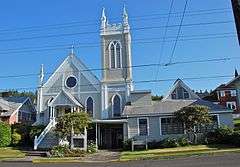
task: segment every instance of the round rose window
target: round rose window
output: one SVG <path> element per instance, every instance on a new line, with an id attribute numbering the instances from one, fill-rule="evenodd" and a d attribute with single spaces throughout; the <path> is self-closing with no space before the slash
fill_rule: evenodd
<path id="1" fill-rule="evenodd" d="M 66 82 L 66 86 L 70 88 L 72 88 L 76 86 L 77 82 L 76 78 L 72 76 L 71 76 L 67 78 Z"/>

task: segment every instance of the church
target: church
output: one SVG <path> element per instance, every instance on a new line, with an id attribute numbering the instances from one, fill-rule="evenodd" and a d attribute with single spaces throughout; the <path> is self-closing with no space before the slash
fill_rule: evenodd
<path id="1" fill-rule="evenodd" d="M 40 71 L 38 91 L 37 108 L 37 119 L 36 124 L 46 125 L 46 127 L 40 135 L 35 137 L 34 145 L 34 149 L 49 148 L 66 142 L 58 138 L 54 131 L 54 128 L 57 122 L 57 118 L 67 113 L 74 112 L 85 111 L 91 116 L 94 128 L 89 130 L 85 130 L 84 134 L 73 136 L 73 147 L 80 148 L 86 150 L 88 140 L 94 140 L 98 148 L 107 149 L 113 149 L 122 148 L 123 142 L 128 139 L 143 140 L 160 140 L 168 136 L 184 134 L 183 124 L 174 122 L 172 118 L 173 112 L 189 105 L 204 105 L 208 106 L 215 121 L 214 126 L 219 126 L 223 124 L 228 126 L 232 126 L 232 110 L 223 107 L 201 99 L 180 79 L 175 82 L 172 89 L 165 97 L 162 101 L 156 102 L 152 101 L 151 96 L 151 91 L 147 90 L 135 90 L 133 85 L 132 70 L 131 37 L 130 28 L 127 11 L 124 7 L 122 17 L 122 23 L 116 24 L 110 24 L 105 14 L 105 8 L 102 12 L 100 32 L 101 44 L 102 77 L 100 80 L 72 51 L 50 77 L 44 83 L 44 71 L 42 66 Z"/>

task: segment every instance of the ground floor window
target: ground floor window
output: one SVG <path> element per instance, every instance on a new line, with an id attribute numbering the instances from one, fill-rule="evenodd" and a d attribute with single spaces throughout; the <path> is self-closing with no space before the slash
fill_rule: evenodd
<path id="1" fill-rule="evenodd" d="M 218 115 L 214 115 L 210 117 L 212 117 L 212 123 L 207 125 L 200 125 L 196 127 L 196 132 L 201 133 L 205 133 L 213 131 L 215 129 L 217 129 L 219 124 L 218 119 Z"/>
<path id="2" fill-rule="evenodd" d="M 138 121 L 138 127 L 139 135 L 142 136 L 147 136 L 148 134 L 148 119 L 146 118 L 139 118 Z"/>
<path id="3" fill-rule="evenodd" d="M 179 134 L 183 134 L 184 132 L 183 123 L 181 123 L 176 120 L 172 117 L 169 117 L 165 118 L 160 118 L 160 124 L 161 134 L 164 135 Z"/>

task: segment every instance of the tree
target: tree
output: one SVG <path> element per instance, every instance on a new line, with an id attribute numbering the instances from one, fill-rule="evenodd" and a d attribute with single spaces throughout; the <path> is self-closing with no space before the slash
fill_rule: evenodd
<path id="1" fill-rule="evenodd" d="M 197 105 L 192 105 L 183 108 L 175 112 L 174 115 L 176 120 L 183 123 L 184 127 L 184 128 L 190 139 L 190 135 L 193 134 L 193 141 L 196 145 L 197 141 L 197 133 L 194 127 L 199 126 L 199 125 L 202 126 L 212 123 L 212 121 L 211 117 L 209 113 L 209 108 L 205 106 Z"/>
<path id="2" fill-rule="evenodd" d="M 59 118 L 56 126 L 56 130 L 55 130 L 62 139 L 69 137 L 71 137 L 71 146 L 73 146 L 72 140 L 73 134 L 83 134 L 85 130 L 85 128 L 88 128 L 91 122 L 91 120 L 89 116 L 86 112 L 76 112 L 72 113 L 69 113 L 64 115 Z"/>
<path id="3" fill-rule="evenodd" d="M 163 96 L 161 96 L 155 95 L 154 97 L 154 95 L 150 98 L 152 98 L 152 101 L 161 101 L 163 98 Z"/>
<path id="4" fill-rule="evenodd" d="M 2 122 L 0 120 L 0 147 L 5 147 L 10 145 L 11 143 L 11 129 L 10 125 L 6 124 L 8 123 Z"/>

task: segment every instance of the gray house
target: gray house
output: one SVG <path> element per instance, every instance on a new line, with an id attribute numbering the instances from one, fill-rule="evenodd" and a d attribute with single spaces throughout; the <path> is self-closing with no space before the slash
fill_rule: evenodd
<path id="1" fill-rule="evenodd" d="M 94 140 L 99 148 L 109 149 L 110 148 L 118 148 L 122 147 L 122 142 L 130 138 L 139 138 L 160 139 L 168 134 L 182 134 L 182 127 L 177 125 L 176 130 L 171 128 L 174 124 L 171 119 L 172 113 L 182 107 L 193 104 L 204 104 L 211 107 L 211 113 L 217 117 L 217 124 L 225 124 L 231 126 L 232 122 L 231 111 L 208 102 L 202 100 L 196 95 L 183 83 L 179 80 L 175 83 L 173 91 L 161 102 L 155 103 L 151 101 L 151 91 L 135 91 L 133 83 L 132 74 L 131 40 L 130 27 L 128 21 L 128 16 L 126 10 L 123 11 L 123 21 L 119 24 L 109 24 L 106 17 L 104 8 L 103 10 L 101 20 L 100 37 L 101 35 L 102 67 L 102 79 L 100 80 L 94 75 L 93 71 L 88 69 L 87 67 L 72 51 L 45 83 L 44 78 L 43 65 L 40 71 L 39 82 L 37 108 L 37 119 L 36 124 L 42 124 L 47 125 L 45 129 L 40 135 L 35 138 L 34 148 L 51 148 L 52 146 L 62 144 L 68 142 L 58 138 L 54 132 L 54 128 L 57 122 L 57 118 L 66 113 L 84 111 L 88 113 L 92 118 L 95 128 L 86 131 L 81 135 L 74 135 L 73 140 L 73 146 L 78 148 L 87 149 L 87 140 Z"/>

